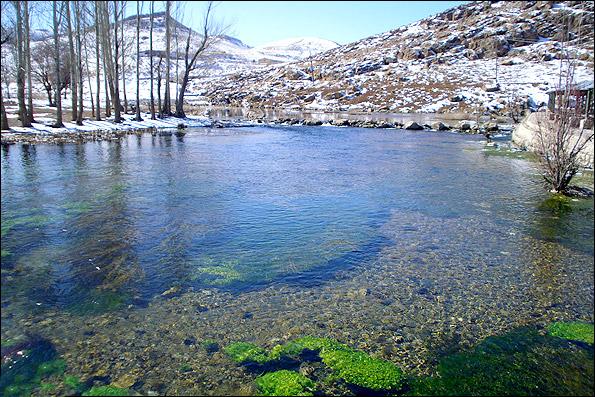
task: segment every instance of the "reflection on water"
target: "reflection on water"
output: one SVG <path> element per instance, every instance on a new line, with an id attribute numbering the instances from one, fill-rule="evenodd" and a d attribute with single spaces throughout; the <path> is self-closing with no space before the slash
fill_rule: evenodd
<path id="1" fill-rule="evenodd" d="M 33 332 L 53 342 L 74 375 L 97 385 L 114 384 L 146 393 L 235 394 L 254 380 L 219 353 L 200 348 L 201 340 L 211 347 L 245 339 L 269 348 L 278 341 L 301 335 L 327 336 L 394 362 L 411 373 L 431 374 L 437 354 L 475 345 L 483 338 L 526 324 L 542 326 L 553 320 L 593 320 L 593 200 L 547 202 L 533 164 L 524 160 L 482 155 L 480 138 L 450 134 L 327 127 L 262 127 L 258 128 L 190 130 L 185 136 L 129 136 L 118 142 L 96 142 L 77 145 L 3 147 L 1 156 L 2 274 L 2 340 Z M 177 371 L 184 364 L 203 374 L 204 383 L 197 383 L 190 370 Z"/>

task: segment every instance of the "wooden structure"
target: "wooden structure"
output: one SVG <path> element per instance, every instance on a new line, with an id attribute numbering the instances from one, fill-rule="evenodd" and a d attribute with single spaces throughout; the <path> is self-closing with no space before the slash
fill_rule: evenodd
<path id="1" fill-rule="evenodd" d="M 570 92 L 568 105 L 575 110 L 576 117 L 573 126 L 577 127 L 582 119 L 584 121 L 584 128 L 593 129 L 594 105 L 594 81 L 584 81 L 574 85 Z M 553 115 L 557 109 L 562 105 L 561 102 L 564 97 L 564 89 L 558 89 L 548 92 L 549 95 L 548 108 Z"/>

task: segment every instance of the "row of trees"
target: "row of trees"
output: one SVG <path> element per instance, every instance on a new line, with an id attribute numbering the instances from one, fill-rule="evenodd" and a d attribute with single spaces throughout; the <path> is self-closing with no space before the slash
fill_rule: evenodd
<path id="1" fill-rule="evenodd" d="M 142 1 L 128 4 L 122 0 L 104 1 L 53 1 L 49 3 L 30 2 L 26 1 L 2 1 L 2 46 L 11 45 L 14 53 L 14 76 L 10 76 L 9 68 L 2 67 L 2 79 L 8 89 L 8 80 L 16 81 L 17 88 L 18 116 L 22 127 L 30 127 L 34 121 L 33 92 L 33 81 L 37 82 L 46 93 L 49 105 L 56 108 L 56 120 L 53 126 L 63 127 L 62 93 L 66 99 L 66 91 L 70 90 L 72 120 L 82 126 L 84 115 L 84 98 L 91 102 L 91 115 L 96 120 L 113 116 L 116 123 L 122 122 L 122 114 L 135 109 L 135 120 L 141 121 L 141 104 L 145 102 L 152 119 L 168 116 L 185 117 L 184 99 L 189 82 L 201 56 L 223 31 L 222 27 L 213 22 L 213 3 L 209 2 L 201 22 L 200 35 L 188 28 L 183 51 L 179 51 L 178 33 L 179 27 L 172 17 L 172 9 L 180 15 L 184 3 L 169 1 L 162 2 Z M 141 62 L 141 16 L 145 6 L 149 12 L 149 77 L 150 95 L 147 103 L 140 98 Z M 132 54 L 134 44 L 136 55 L 135 79 L 136 83 L 136 99 L 134 107 L 129 106 L 126 87 L 126 55 Z M 52 32 L 52 37 L 36 43 L 33 55 L 31 49 L 31 13 L 45 21 Z M 155 13 L 157 7 L 164 7 L 165 33 L 165 49 L 158 51 L 153 48 Z M 126 37 L 124 33 L 126 10 L 135 5 L 136 34 L 134 38 Z M 2 105 L 2 130 L 9 129 L 2 90 L 0 86 L 0 101 Z M 170 85 L 173 77 L 172 58 L 175 65 L 176 89 L 173 99 L 176 112 L 172 111 L 172 95 Z M 179 73 L 180 59 L 184 69 Z M 157 103 L 155 103 L 155 87 L 157 92 Z M 161 94 L 163 84 L 164 90 L 163 101 Z"/>

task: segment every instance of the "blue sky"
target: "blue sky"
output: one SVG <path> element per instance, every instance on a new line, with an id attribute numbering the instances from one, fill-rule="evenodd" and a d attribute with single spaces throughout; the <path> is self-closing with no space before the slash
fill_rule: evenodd
<path id="1" fill-rule="evenodd" d="M 312 36 L 331 40 L 344 44 L 399 27 L 464 3 L 464 1 L 288 1 L 219 1 L 215 10 L 215 18 L 231 25 L 228 34 L 241 40 L 251 46 L 257 46 L 271 41 L 294 37 Z M 206 1 L 186 2 L 182 23 L 198 29 Z"/>

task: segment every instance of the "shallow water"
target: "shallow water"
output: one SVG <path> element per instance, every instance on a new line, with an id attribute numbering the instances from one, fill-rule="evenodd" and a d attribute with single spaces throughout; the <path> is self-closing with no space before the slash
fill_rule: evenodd
<path id="1" fill-rule="evenodd" d="M 78 145 L 3 147 L 1 156 L 2 208 L 2 340 L 32 333 L 48 339 L 68 364 L 68 372 L 92 382 L 123 384 L 141 393 L 205 394 L 251 392 L 253 373 L 235 365 L 221 353 L 202 350 L 199 341 L 212 340 L 222 347 L 231 341 L 247 340 L 267 347 L 303 334 L 330 337 L 389 360 L 413 374 L 430 374 L 440 356 L 478 343 L 483 338 L 526 325 L 541 327 L 554 320 L 578 320 L 593 322 L 593 200 L 579 200 L 561 209 L 547 205 L 534 162 L 486 154 L 479 137 L 442 133 L 324 127 L 257 127 L 232 129 L 193 129 L 184 136 L 127 136 L 119 142 L 101 142 Z M 195 371 L 179 371 L 182 364 L 190 365 Z M 134 377 L 134 383 L 120 381 L 125 375 Z"/>

